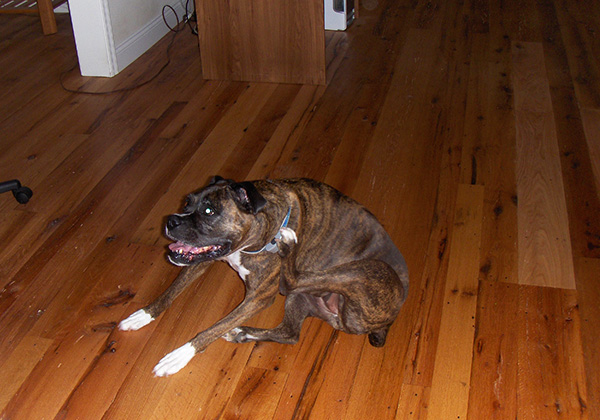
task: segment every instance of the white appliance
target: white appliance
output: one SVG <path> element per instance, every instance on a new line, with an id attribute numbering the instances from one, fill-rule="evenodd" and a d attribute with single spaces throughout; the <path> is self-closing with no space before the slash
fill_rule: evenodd
<path id="1" fill-rule="evenodd" d="M 324 10 L 325 30 L 345 30 L 351 23 L 354 19 L 354 0 L 324 0 Z"/>

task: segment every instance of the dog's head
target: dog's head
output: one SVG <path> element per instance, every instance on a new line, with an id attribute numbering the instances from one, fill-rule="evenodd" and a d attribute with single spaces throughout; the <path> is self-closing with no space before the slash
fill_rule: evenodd
<path id="1" fill-rule="evenodd" d="M 251 182 L 238 183 L 215 176 L 208 186 L 197 192 L 189 195 L 182 213 L 168 216 L 166 223 L 166 236 L 174 241 L 169 247 L 168 259 L 174 264 L 182 266 L 195 264 L 205 261 L 224 257 L 239 246 L 250 228 L 253 218 L 266 204 L 264 197 L 259 193 Z"/>

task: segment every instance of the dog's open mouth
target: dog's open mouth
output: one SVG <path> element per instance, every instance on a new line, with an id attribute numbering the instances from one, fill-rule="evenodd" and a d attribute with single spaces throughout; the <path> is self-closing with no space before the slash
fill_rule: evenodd
<path id="1" fill-rule="evenodd" d="M 217 244 L 198 247 L 186 244 L 179 241 L 169 245 L 169 258 L 174 264 L 181 265 L 188 265 L 219 257 L 227 252 L 226 246 Z"/>

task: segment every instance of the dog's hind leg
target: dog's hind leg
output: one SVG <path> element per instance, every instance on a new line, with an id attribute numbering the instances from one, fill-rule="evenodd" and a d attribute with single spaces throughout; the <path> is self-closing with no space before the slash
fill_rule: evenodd
<path id="1" fill-rule="evenodd" d="M 272 329 L 265 329 L 250 327 L 238 327 L 233 329 L 223 336 L 224 339 L 231 342 L 242 343 L 252 341 L 271 341 L 286 344 L 294 344 L 298 342 L 302 325 L 306 317 L 311 315 L 311 310 L 313 306 L 309 301 L 309 297 L 301 294 L 292 294 L 286 297 L 285 306 L 285 314 L 281 323 L 276 327 Z"/>
<path id="2" fill-rule="evenodd" d="M 303 294 L 311 296 L 315 302 L 316 316 L 326 321 L 335 328 L 353 334 L 369 334 L 371 344 L 377 347 L 384 346 L 387 334 L 387 330 L 397 316 L 404 301 L 405 293 L 401 282 L 395 271 L 385 262 L 377 260 L 360 260 L 347 263 L 317 272 L 299 272 L 292 266 L 293 262 L 284 258 L 282 262 L 282 288 L 291 294 Z"/>
<path id="3" fill-rule="evenodd" d="M 145 307 L 135 312 L 119 323 L 119 329 L 125 331 L 134 331 L 139 329 L 153 321 L 166 309 L 170 306 L 176 297 L 196 279 L 205 272 L 207 268 L 213 261 L 211 261 L 183 268 L 177 277 L 167 289 L 157 298 L 151 303 Z"/>

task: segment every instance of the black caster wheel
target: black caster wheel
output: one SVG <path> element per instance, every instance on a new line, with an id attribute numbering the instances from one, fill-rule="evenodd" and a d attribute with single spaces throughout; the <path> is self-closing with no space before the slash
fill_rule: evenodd
<path id="1" fill-rule="evenodd" d="M 0 193 L 11 191 L 17 201 L 21 204 L 25 204 L 29 201 L 33 194 L 32 190 L 28 187 L 22 186 L 18 180 L 10 180 L 12 181 L 0 182 Z"/>

